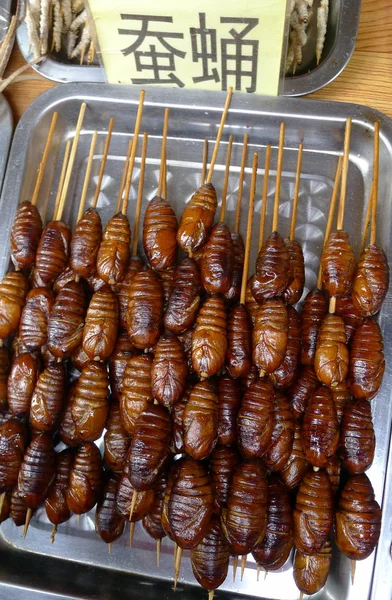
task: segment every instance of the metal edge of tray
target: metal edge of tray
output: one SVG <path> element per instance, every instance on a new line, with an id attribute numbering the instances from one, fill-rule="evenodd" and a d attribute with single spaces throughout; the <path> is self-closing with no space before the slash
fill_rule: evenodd
<path id="1" fill-rule="evenodd" d="M 2 41 L 6 34 L 8 30 L 11 19 L 11 10 L 12 0 L 1 0 L 0 3 L 0 41 Z"/>
<path id="2" fill-rule="evenodd" d="M 11 110 L 9 105 L 3 94 L 0 94 L 0 170 L 0 192 L 1 194 L 4 179 L 5 177 L 7 163 L 10 149 L 13 130 L 13 119 Z"/>

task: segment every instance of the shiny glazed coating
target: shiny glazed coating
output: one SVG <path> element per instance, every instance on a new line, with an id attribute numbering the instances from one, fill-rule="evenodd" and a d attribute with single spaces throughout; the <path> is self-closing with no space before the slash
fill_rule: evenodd
<path id="1" fill-rule="evenodd" d="M 174 541 L 174 539 L 169 519 L 169 503 L 170 499 L 176 479 L 181 468 L 182 461 L 176 461 L 172 462 L 168 472 L 167 482 L 166 489 L 164 494 L 162 506 L 161 523 L 164 533 L 168 536 L 170 540 Z"/>
<path id="2" fill-rule="evenodd" d="M 301 419 L 308 405 L 310 397 L 319 385 L 317 377 L 312 366 L 304 366 L 300 371 L 297 377 L 288 391 L 288 396 L 290 401 L 293 414 L 296 419 Z"/>
<path id="3" fill-rule="evenodd" d="M 329 458 L 334 455 L 337 449 L 339 438 L 339 427 L 337 419 L 336 411 L 330 390 L 324 386 L 320 386 L 313 394 L 304 415 L 302 426 L 302 443 L 305 456 L 308 461 L 315 467 L 325 467 Z"/>
<path id="4" fill-rule="evenodd" d="M 174 283 L 174 287 L 169 299 L 167 308 L 164 315 L 164 325 L 167 330 L 177 334 L 181 333 L 189 329 L 194 324 L 200 305 L 200 297 L 201 283 L 199 269 L 197 264 L 192 258 L 185 258 L 179 264 L 175 272 Z"/>
<path id="5" fill-rule="evenodd" d="M 259 310 L 259 305 L 254 298 L 251 289 L 252 277 L 248 279 L 246 288 L 245 305 L 253 326 L 254 326 L 256 319 L 257 314 Z"/>
<path id="6" fill-rule="evenodd" d="M 350 389 L 355 398 L 365 398 L 369 400 L 373 398 L 377 393 L 382 383 L 385 367 L 383 337 L 378 323 L 369 317 L 364 322 L 356 331 L 353 338 L 350 356 Z"/>
<path id="7" fill-rule="evenodd" d="M 116 511 L 116 495 L 119 479 L 118 475 L 108 473 L 104 484 L 102 497 L 99 499 L 96 510 L 95 519 L 95 529 L 100 538 L 106 543 L 112 543 L 123 533 L 125 526 L 125 519 Z"/>
<path id="8" fill-rule="evenodd" d="M 297 550 L 294 557 L 293 574 L 295 582 L 299 590 L 305 594 L 311 595 L 316 593 L 323 588 L 327 580 L 331 564 L 332 556 L 332 546 L 330 540 L 327 540 L 322 549 L 317 553 L 310 556 L 303 553 Z"/>
<path id="9" fill-rule="evenodd" d="M 322 323 L 328 311 L 328 302 L 324 291 L 316 288 L 308 293 L 304 301 L 301 316 L 302 325 L 301 332 L 301 363 L 306 366 L 313 365 L 316 349 L 319 331 Z"/>
<path id="10" fill-rule="evenodd" d="M 72 281 L 64 286 L 58 294 L 49 317 L 48 328 L 48 345 L 49 349 L 56 358 L 63 359 L 67 358 L 80 346 L 82 339 L 87 306 L 87 300 L 82 283 Z"/>
<path id="11" fill-rule="evenodd" d="M 229 543 L 231 552 L 238 555 L 248 554 L 264 538 L 267 522 L 267 510 L 268 488 L 264 467 L 260 461 L 245 461 L 240 464 L 234 473 L 227 500 L 227 510 L 223 511 L 221 517 L 222 528 Z"/>
<path id="12" fill-rule="evenodd" d="M 90 511 L 96 503 L 99 497 L 101 490 L 103 477 L 102 462 L 99 450 L 92 442 L 85 442 L 79 446 L 75 456 L 73 465 L 70 476 L 69 487 L 66 494 L 66 498 L 69 509 L 76 514 L 83 514 Z"/>
<path id="13" fill-rule="evenodd" d="M 344 408 L 347 402 L 352 399 L 352 395 L 349 388 L 348 382 L 347 381 L 340 384 L 332 389 L 332 393 L 339 425 L 341 422 Z"/>
<path id="14" fill-rule="evenodd" d="M 117 512 L 124 518 L 128 520 L 129 518 L 134 490 L 129 479 L 129 451 L 125 461 L 125 466 L 121 475 L 117 489 L 116 498 L 116 504 Z M 136 522 L 140 520 L 151 510 L 154 500 L 154 489 L 150 489 L 138 492 L 134 509 L 132 515 L 131 522 Z"/>
<path id="15" fill-rule="evenodd" d="M 205 243 L 212 228 L 217 207 L 217 198 L 215 189 L 213 185 L 209 183 L 199 187 L 185 207 L 179 225 L 177 236 L 177 241 L 181 249 L 189 253 L 193 253 Z"/>
<path id="16" fill-rule="evenodd" d="M 25 435 L 25 430 L 22 424 L 16 419 L 13 418 L 0 425 L 0 494 L 6 491 L 10 491 L 17 485 L 19 469 L 23 459 L 26 442 Z"/>
<path id="17" fill-rule="evenodd" d="M 347 403 L 344 409 L 342 418 L 340 436 L 340 456 L 345 469 L 351 474 L 357 474 L 362 473 L 368 469 L 373 462 L 376 442 L 373 425 L 371 406 L 367 400 L 363 399 L 361 400 L 355 400 Z"/>
<path id="18" fill-rule="evenodd" d="M 19 494 L 27 506 L 32 509 L 37 507 L 45 498 L 49 488 L 55 475 L 55 467 L 56 455 L 54 451 L 52 439 L 46 434 L 42 434 L 35 437 L 27 448 L 19 471 L 17 489 Z"/>
<path id="19" fill-rule="evenodd" d="M 234 248 L 229 228 L 223 223 L 219 222 L 214 226 L 206 243 L 203 248 L 203 251 L 200 263 L 201 280 L 203 286 L 207 293 L 212 294 L 224 294 L 229 291 L 232 284 L 234 264 Z"/>
<path id="20" fill-rule="evenodd" d="M 112 290 L 115 294 L 117 299 L 119 312 L 119 328 L 126 328 L 126 315 L 128 307 L 130 285 L 136 273 L 144 269 L 143 261 L 137 256 L 135 257 L 131 257 L 123 278 L 116 284 L 112 286 Z"/>
<path id="21" fill-rule="evenodd" d="M 0 283 L 0 339 L 4 339 L 17 331 L 28 288 L 28 284 L 26 279 L 22 273 L 9 272 L 4 277 Z"/>
<path id="22" fill-rule="evenodd" d="M 28 508 L 27 504 L 19 493 L 17 487 L 14 488 L 11 495 L 10 510 L 11 517 L 16 526 L 21 526 L 25 524 Z"/>
<path id="23" fill-rule="evenodd" d="M 303 480 L 303 478 L 310 468 L 310 464 L 305 457 L 302 446 L 301 431 L 301 425 L 297 422 L 295 422 L 294 429 L 294 435 L 293 444 L 290 456 L 280 471 L 280 476 L 287 487 L 291 490 L 297 488 Z"/>
<path id="24" fill-rule="evenodd" d="M 161 523 L 163 504 L 167 483 L 167 472 L 162 471 L 155 485 L 153 502 L 150 509 L 143 518 L 142 523 L 144 528 L 153 539 L 160 540 L 166 535 Z"/>
<path id="25" fill-rule="evenodd" d="M 161 336 L 154 350 L 154 356 L 151 373 L 151 384 L 153 397 L 166 407 L 172 407 L 182 396 L 185 390 L 188 374 L 188 367 L 183 347 L 181 343 L 173 333 L 166 333 Z"/>
<path id="26" fill-rule="evenodd" d="M 185 407 L 189 398 L 190 390 L 192 388 L 188 388 L 185 392 L 183 396 L 173 407 L 171 411 L 172 431 L 172 438 L 170 448 L 171 452 L 175 454 L 181 453 L 185 453 L 184 442 L 184 437 L 183 418 Z"/>
<path id="27" fill-rule="evenodd" d="M 334 498 L 336 498 L 340 484 L 341 464 L 339 456 L 336 454 L 330 458 L 325 468 L 327 474 L 329 478 Z"/>
<path id="28" fill-rule="evenodd" d="M 103 364 L 95 362 L 91 362 L 86 365 L 77 381 L 71 412 L 78 434 L 83 440 L 92 442 L 101 436 L 105 425 L 109 410 L 109 396 L 108 383 L 109 385 L 107 370 Z"/>
<path id="29" fill-rule="evenodd" d="M 211 377 L 220 371 L 224 365 L 225 358 L 227 347 L 227 337 L 226 333 L 227 319 L 226 308 L 222 296 L 215 295 L 207 298 L 200 309 L 197 317 L 196 324 L 192 339 L 192 360 L 193 368 L 200 378 L 206 378 Z"/>
<path id="30" fill-rule="evenodd" d="M 256 301 L 261 305 L 265 300 L 284 295 L 286 289 L 291 282 L 290 277 L 294 276 L 293 275 L 290 268 L 290 257 L 289 250 L 282 236 L 275 230 L 267 239 L 264 245 L 259 252 L 256 263 L 256 274 L 253 276 L 251 286 L 253 295 Z"/>
<path id="31" fill-rule="evenodd" d="M 346 343 L 350 344 L 355 331 L 363 322 L 364 318 L 363 316 L 353 303 L 352 294 L 347 296 L 336 298 L 336 314 L 342 317 L 345 325 L 346 335 Z"/>
<path id="32" fill-rule="evenodd" d="M 269 471 L 280 471 L 288 460 L 292 450 L 294 435 L 294 420 L 288 399 L 282 392 L 275 391 L 275 396 L 273 414 L 273 425 L 271 439 L 264 457 L 264 461 L 266 466 Z"/>
<path id="33" fill-rule="evenodd" d="M 273 386 L 265 379 L 257 381 L 249 386 L 243 397 L 241 407 L 239 411 L 237 423 L 238 437 L 237 441 L 240 452 L 247 457 L 261 457 L 266 451 L 270 443 L 273 427 L 274 393 Z"/>
<path id="34" fill-rule="evenodd" d="M 299 551 L 309 555 L 315 554 L 321 550 L 328 538 L 332 529 L 334 512 L 333 509 L 333 497 L 331 485 L 328 475 L 325 471 L 311 472 L 306 474 L 301 484 L 297 495 L 295 508 L 293 512 L 293 522 L 294 542 L 296 547 Z"/>
<path id="35" fill-rule="evenodd" d="M 129 300 L 126 318 L 128 334 L 135 347 L 142 350 L 153 347 L 157 343 L 161 333 L 163 313 L 163 291 L 162 284 L 157 274 L 151 269 L 139 272 L 134 276 L 129 289 Z"/>
<path id="36" fill-rule="evenodd" d="M 151 379 L 152 355 L 137 355 L 129 359 L 126 366 L 123 379 L 123 386 L 120 399 L 120 407 L 122 422 L 125 429 L 128 433 L 132 434 L 134 430 L 136 422 L 139 416 L 148 405 L 153 402 L 151 387 Z"/>
<path id="37" fill-rule="evenodd" d="M 60 420 L 63 408 L 66 378 L 64 367 L 62 364 L 53 364 L 45 369 L 39 377 L 32 396 L 31 400 L 29 420 L 31 428 L 37 431 L 49 433 L 55 431 Z"/>
<path id="38" fill-rule="evenodd" d="M 237 417 L 241 404 L 242 396 L 239 382 L 228 375 L 222 375 L 218 381 L 218 443 L 229 446 L 235 444 L 237 439 Z"/>
<path id="39" fill-rule="evenodd" d="M 45 501 L 45 508 L 46 514 L 50 522 L 56 525 L 66 522 L 70 518 L 71 514 L 66 501 L 66 492 L 68 488 L 71 470 L 73 465 L 74 453 L 69 447 L 56 455 L 56 472 L 54 480 L 49 490 L 48 495 Z"/>
<path id="40" fill-rule="evenodd" d="M 28 201 L 24 201 L 18 206 L 12 227 L 10 239 L 11 243 L 11 258 L 16 270 L 29 269 L 33 266 L 35 259 L 37 249 L 42 231 L 42 221 L 38 209 Z"/>
<path id="41" fill-rule="evenodd" d="M 8 348 L 0 345 L 0 411 L 7 408 L 7 393 L 8 379 L 10 367 L 10 357 Z"/>
<path id="42" fill-rule="evenodd" d="M 156 196 L 148 203 L 144 217 L 143 226 L 143 246 L 147 259 L 154 270 L 163 271 L 171 268 L 175 263 L 177 252 L 177 242 L 176 238 L 178 225 L 176 216 L 170 204 L 166 199 Z"/>
<path id="43" fill-rule="evenodd" d="M 210 381 L 202 381 L 197 383 L 191 388 L 189 398 L 186 404 L 183 415 L 184 447 L 187 454 L 198 461 L 207 458 L 217 443 L 218 437 L 218 396 L 215 391 L 215 387 Z"/>
<path id="44" fill-rule="evenodd" d="M 234 261 L 232 283 L 229 289 L 225 294 L 225 300 L 231 304 L 239 303 L 240 297 L 242 280 L 245 249 L 243 238 L 239 233 L 232 232 L 231 235 L 232 242 L 234 249 Z"/>
<path id="45" fill-rule="evenodd" d="M 35 351 L 40 350 L 42 346 L 46 344 L 47 340 L 47 331 L 49 316 L 52 310 L 54 301 L 52 292 L 46 288 L 35 288 L 30 291 L 26 298 L 26 303 L 21 314 L 19 332 L 23 342 L 29 351 Z"/>
<path id="46" fill-rule="evenodd" d="M 173 291 L 174 287 L 174 283 L 176 268 L 172 267 L 171 269 L 164 271 L 159 271 L 159 276 L 162 283 L 163 292 L 164 306 L 164 311 L 166 311 L 168 306 L 169 299 Z"/>
<path id="47" fill-rule="evenodd" d="M 389 268 L 387 258 L 383 250 L 377 243 L 373 243 L 370 247 L 366 248 L 360 257 L 354 277 L 352 298 L 354 304 L 361 313 L 365 316 L 371 316 L 376 314 L 380 310 L 389 286 Z"/>
<path id="48" fill-rule="evenodd" d="M 125 465 L 126 458 L 131 438 L 124 428 L 122 424 L 120 409 L 118 402 L 112 401 L 109 416 L 106 423 L 106 431 L 104 437 L 104 456 L 106 464 L 112 471 L 121 473 Z"/>
<path id="49" fill-rule="evenodd" d="M 85 353 L 83 349 L 83 345 L 81 344 L 72 354 L 71 358 L 72 364 L 80 373 L 90 360 L 86 353 Z"/>
<path id="50" fill-rule="evenodd" d="M 214 492 L 214 512 L 219 515 L 222 509 L 226 507 L 229 491 L 234 473 L 240 461 L 239 456 L 235 448 L 222 445 L 218 445 L 213 451 L 210 456 L 209 462 L 210 466 L 210 471 Z"/>
<path id="51" fill-rule="evenodd" d="M 98 251 L 101 243 L 102 229 L 102 225 L 100 216 L 97 210 L 90 206 L 84 213 L 76 225 L 72 237 L 70 255 L 70 264 L 72 269 L 77 276 L 87 279 L 95 273 Z"/>
<path id="52" fill-rule="evenodd" d="M 72 417 L 72 408 L 76 390 L 77 380 L 75 380 L 68 389 L 66 399 L 65 408 L 61 420 L 59 428 L 59 436 L 61 441 L 68 446 L 75 447 L 79 445 L 82 441 L 77 430 L 76 425 Z"/>
<path id="53" fill-rule="evenodd" d="M 40 371 L 40 363 L 36 356 L 29 353 L 24 353 L 17 357 L 13 362 L 8 381 L 7 392 L 9 408 L 14 415 L 21 416 L 29 412 L 31 400 Z"/>
<path id="54" fill-rule="evenodd" d="M 346 483 L 339 499 L 335 517 L 335 541 L 340 551 L 353 560 L 362 560 L 368 557 L 373 551 L 379 539 L 381 526 L 381 510 L 375 498 L 371 482 L 365 474 L 351 476 Z"/>
<path id="55" fill-rule="evenodd" d="M 68 261 L 72 232 L 69 226 L 60 221 L 51 221 L 44 229 L 40 239 L 36 255 L 36 262 L 35 264 L 37 272 L 38 280 L 43 287 L 51 284 L 60 274 L 66 265 Z"/>
<path id="56" fill-rule="evenodd" d="M 53 284 L 53 290 L 56 296 L 60 292 L 65 285 L 78 279 L 76 275 L 68 263 L 63 269 L 56 279 Z"/>
<path id="57" fill-rule="evenodd" d="M 119 312 L 117 299 L 115 295 L 109 287 L 105 286 L 93 295 L 90 301 L 86 316 L 83 334 L 83 348 L 87 355 L 92 360 L 104 360 L 111 355 L 116 342 L 118 330 L 118 318 Z"/>
<path id="58" fill-rule="evenodd" d="M 302 249 L 299 243 L 295 240 L 284 239 L 289 252 L 289 261 L 290 274 L 289 278 L 291 282 L 284 292 L 283 297 L 287 304 L 293 305 L 300 301 L 303 291 L 305 280 L 305 272 L 304 257 Z"/>
<path id="59" fill-rule="evenodd" d="M 301 322 L 300 317 L 294 307 L 288 305 L 287 309 L 288 317 L 288 336 L 286 352 L 283 360 L 279 367 L 270 374 L 270 378 L 277 389 L 284 389 L 289 387 L 297 374 L 301 350 Z"/>
<path id="60" fill-rule="evenodd" d="M 253 360 L 260 372 L 261 376 L 265 373 L 271 373 L 279 367 L 285 356 L 287 348 L 288 338 L 288 313 L 285 304 L 279 300 L 267 300 L 260 307 L 256 316 L 253 332 Z"/>
<path id="61" fill-rule="evenodd" d="M 323 286 L 330 296 L 343 296 L 351 292 L 355 266 L 355 258 L 354 253 L 350 245 L 348 234 L 344 231 L 332 232 L 324 246 L 321 258 L 322 276 Z"/>
<path id="62" fill-rule="evenodd" d="M 293 545 L 292 516 L 292 512 L 290 498 L 287 487 L 277 476 L 273 476 L 269 480 L 268 487 L 267 522 L 266 532 L 262 541 L 253 549 L 252 554 L 257 564 L 268 570 L 276 570 L 285 564 Z"/>
<path id="63" fill-rule="evenodd" d="M 250 371 L 252 364 L 252 324 L 245 305 L 238 305 L 231 310 L 228 317 L 227 328 L 227 349 L 225 363 L 226 368 L 230 375 L 235 378 L 243 377 Z"/>
<path id="64" fill-rule="evenodd" d="M 316 351 L 314 365 L 315 372 L 320 382 L 332 388 L 341 383 L 347 378 L 349 366 L 349 352 L 346 343 L 346 335 L 344 322 L 342 318 L 335 314 L 328 314 L 324 319 L 319 331 Z"/>
<path id="65" fill-rule="evenodd" d="M 230 555 L 228 543 L 223 533 L 219 519 L 214 515 L 208 525 L 202 540 L 191 551 L 190 555 L 193 573 L 199 584 L 205 589 L 209 591 L 217 588 L 226 580 L 229 565 Z"/>
<path id="66" fill-rule="evenodd" d="M 96 266 L 99 277 L 106 283 L 110 285 L 118 283 L 123 277 L 127 268 L 130 256 L 131 231 L 128 218 L 120 212 L 110 219 L 104 231 L 98 253 Z"/>
<path id="67" fill-rule="evenodd" d="M 127 362 L 129 358 L 137 353 L 136 349 L 130 341 L 126 330 L 119 330 L 114 349 L 109 358 L 108 365 L 109 363 L 109 374 L 111 391 L 114 398 L 119 402 L 122 389 L 123 378 Z"/>

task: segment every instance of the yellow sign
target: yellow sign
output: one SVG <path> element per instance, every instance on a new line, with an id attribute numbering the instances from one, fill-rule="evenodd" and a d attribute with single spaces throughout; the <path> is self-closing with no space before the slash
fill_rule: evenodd
<path id="1" fill-rule="evenodd" d="M 193 4 L 186 1 L 168 0 L 161 2 L 154 0 L 142 0 L 136 3 L 125 0 L 88 0 L 95 25 L 97 36 L 108 81 L 114 83 L 149 85 L 163 85 L 218 90 L 226 90 L 232 85 L 236 91 L 253 92 L 274 95 L 278 94 L 282 48 L 286 15 L 286 0 L 206 0 L 199 0 Z"/>

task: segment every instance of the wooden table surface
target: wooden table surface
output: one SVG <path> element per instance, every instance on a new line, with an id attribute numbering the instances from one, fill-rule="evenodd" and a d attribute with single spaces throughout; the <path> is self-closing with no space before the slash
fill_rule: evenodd
<path id="1" fill-rule="evenodd" d="M 371 106 L 382 111 L 392 118 L 392 13 L 391 0 L 362 0 L 362 5 L 358 39 L 355 51 L 350 62 L 344 71 L 336 80 L 326 87 L 310 96 L 318 99 L 347 101 Z M 28 70 L 34 79 L 13 84 L 8 87 L 5 93 L 13 112 L 15 123 L 19 120 L 24 111 L 39 94 L 56 84 L 36 74 L 33 70 Z M 24 60 L 16 46 L 15 47 L 6 74 L 7 75 L 24 64 Z M 350 0 L 356 2 L 359 0 Z"/>

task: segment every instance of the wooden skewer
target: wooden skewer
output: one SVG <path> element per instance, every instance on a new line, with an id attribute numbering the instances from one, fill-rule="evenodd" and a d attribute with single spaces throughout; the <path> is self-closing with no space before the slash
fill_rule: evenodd
<path id="1" fill-rule="evenodd" d="M 3 492 L 0 496 L 0 514 L 1 514 L 3 507 L 4 502 L 6 494 L 6 492 Z"/>
<path id="2" fill-rule="evenodd" d="M 379 176 L 379 164 L 380 134 L 380 123 L 376 122 L 374 125 L 374 160 L 373 173 L 374 191 L 372 205 L 371 231 L 370 240 L 370 245 L 372 245 L 376 242 L 377 226 L 377 216 L 378 198 Z"/>
<path id="3" fill-rule="evenodd" d="M 261 567 L 258 563 L 257 566 L 257 582 L 259 582 L 259 578 L 261 569 Z"/>
<path id="4" fill-rule="evenodd" d="M 178 545 L 176 556 L 175 570 L 174 583 L 174 589 L 176 589 L 177 584 L 179 576 L 181 564 L 182 555 L 183 551 L 181 547 L 179 546 Z"/>
<path id="5" fill-rule="evenodd" d="M 161 545 L 161 539 L 159 539 L 156 542 L 156 546 L 157 562 L 157 566 L 158 568 L 160 567 L 160 563 Z"/>
<path id="6" fill-rule="evenodd" d="M 225 219 L 227 198 L 228 184 L 229 177 L 230 171 L 230 166 L 232 151 L 232 147 L 234 138 L 233 135 L 230 135 L 228 145 L 226 160 L 225 172 L 223 185 L 222 196 L 222 200 L 219 221 L 223 223 Z"/>
<path id="7" fill-rule="evenodd" d="M 207 169 L 208 153 L 208 139 L 204 139 L 203 150 L 202 166 L 201 177 L 201 184 L 202 186 L 205 182 L 206 173 Z"/>
<path id="8" fill-rule="evenodd" d="M 124 165 L 117 200 L 116 206 L 116 210 L 115 215 L 120 211 L 121 204 L 123 200 L 123 197 L 126 177 L 128 170 L 130 157 L 132 150 L 133 139 L 131 139 L 128 144 L 126 159 Z"/>
<path id="9" fill-rule="evenodd" d="M 78 145 L 85 112 L 87 106 L 86 103 L 82 103 L 80 110 L 77 124 L 76 128 L 69 159 L 65 178 L 60 199 L 58 211 L 56 217 L 57 220 L 61 220 L 70 181 L 77 150 Z"/>
<path id="10" fill-rule="evenodd" d="M 138 193 L 136 205 L 135 215 L 135 219 L 133 236 L 132 255 L 135 257 L 137 254 L 137 249 L 139 233 L 140 219 L 141 208 L 143 195 L 145 170 L 147 150 L 148 137 L 148 133 L 145 131 L 143 138 L 141 162 L 140 172 L 139 176 Z"/>
<path id="11" fill-rule="evenodd" d="M 79 526 L 81 518 L 81 514 L 78 514 L 77 517 L 77 523 Z"/>
<path id="12" fill-rule="evenodd" d="M 52 544 L 54 543 L 56 534 L 57 532 L 57 525 L 54 524 L 52 528 L 52 530 L 50 539 Z"/>
<path id="13" fill-rule="evenodd" d="M 236 579 L 236 575 L 238 566 L 238 556 L 235 556 L 233 559 L 233 581 L 234 583 Z"/>
<path id="14" fill-rule="evenodd" d="M 302 165 L 303 153 L 303 145 L 302 143 L 299 145 L 297 161 L 296 175 L 294 195 L 292 212 L 290 232 L 290 241 L 294 241 L 295 237 L 296 221 L 298 204 L 299 196 L 300 182 Z"/>
<path id="15" fill-rule="evenodd" d="M 169 108 L 165 108 L 164 119 L 162 139 L 161 149 L 160 166 L 158 189 L 157 193 L 158 197 L 162 197 L 162 193 L 164 176 L 165 169 L 166 155 L 166 148 L 168 128 L 169 114 Z"/>
<path id="16" fill-rule="evenodd" d="M 108 544 L 108 553 L 110 556 L 112 549 L 112 544 L 110 541 Z"/>
<path id="17" fill-rule="evenodd" d="M 101 161 L 100 169 L 97 183 L 93 200 L 92 206 L 95 208 L 97 204 L 98 199 L 100 192 L 108 155 L 109 151 L 112 134 L 115 120 L 111 117 L 109 124 L 105 142 L 103 155 Z"/>
<path id="18" fill-rule="evenodd" d="M 350 562 L 351 566 L 351 584 L 353 585 L 354 583 L 356 567 L 356 562 L 355 560 L 351 560 Z"/>
<path id="19" fill-rule="evenodd" d="M 246 565 L 247 555 L 243 555 L 241 561 L 241 582 L 243 579 L 243 577 Z"/>
<path id="20" fill-rule="evenodd" d="M 349 159 L 350 147 L 352 124 L 352 119 L 348 117 L 346 124 L 344 142 L 343 169 L 342 167 L 341 193 L 340 196 L 337 223 L 337 229 L 338 231 L 343 229 L 344 214 L 345 208 L 346 195 L 347 185 L 347 181 L 349 165 Z"/>
<path id="21" fill-rule="evenodd" d="M 61 195 L 65 177 L 71 146 L 71 142 L 69 139 L 66 143 L 65 149 L 62 166 L 59 181 L 58 188 L 55 201 L 52 220 L 55 220 L 58 210 Z"/>
<path id="22" fill-rule="evenodd" d="M 252 174 L 249 203 L 247 228 L 245 246 L 245 250 L 243 270 L 240 299 L 240 304 L 245 305 L 247 280 L 249 267 L 250 255 L 250 249 L 252 234 L 254 204 L 255 197 L 258 163 L 258 153 L 253 153 Z"/>
<path id="23" fill-rule="evenodd" d="M 241 160 L 240 173 L 238 189 L 237 202 L 235 220 L 234 233 L 238 234 L 239 233 L 241 213 L 241 208 L 243 193 L 243 187 L 245 174 L 246 162 L 247 158 L 248 134 L 246 133 L 244 134 L 242 156 Z"/>
<path id="24" fill-rule="evenodd" d="M 308 555 L 306 555 L 305 560 L 305 570 L 308 571 L 309 569 L 309 567 L 310 559 Z"/>
<path id="25" fill-rule="evenodd" d="M 41 162 L 38 169 L 37 177 L 31 201 L 31 205 L 35 205 L 37 201 L 46 165 L 50 150 L 52 140 L 56 126 L 58 118 L 58 112 L 54 112 L 52 118 L 44 150 L 42 157 Z"/>
<path id="26" fill-rule="evenodd" d="M 303 600 L 304 594 L 302 591 L 300 591 L 299 600 Z"/>
<path id="27" fill-rule="evenodd" d="M 363 233 L 360 253 L 362 254 L 366 248 L 367 240 L 368 235 L 371 221 L 372 206 L 374 197 L 374 192 L 375 188 L 374 183 L 374 178 L 372 181 L 370 193 L 367 208 Z"/>
<path id="28" fill-rule="evenodd" d="M 94 153 L 97 140 L 97 135 L 98 137 L 97 131 L 94 131 L 91 142 L 90 149 L 86 170 L 84 182 L 82 191 L 79 205 L 79 209 L 77 217 L 77 222 L 80 220 L 84 212 L 85 205 L 89 183 L 92 167 L 94 157 Z"/>
<path id="29" fill-rule="evenodd" d="M 165 199 L 167 199 L 167 169 L 166 152 L 165 155 L 164 170 L 163 179 L 162 192 L 164 200 Z"/>
<path id="30" fill-rule="evenodd" d="M 208 593 L 208 600 L 213 600 L 214 596 L 214 590 L 210 590 Z"/>
<path id="31" fill-rule="evenodd" d="M 130 157 L 129 162 L 125 185 L 125 192 L 123 205 L 122 210 L 122 214 L 126 215 L 128 206 L 130 190 L 134 166 L 138 143 L 138 140 L 140 129 L 143 112 L 144 101 L 145 95 L 145 91 L 141 90 L 139 99 L 139 103 L 137 113 L 134 131 L 132 148 Z"/>
<path id="32" fill-rule="evenodd" d="M 265 568 L 264 581 L 265 581 L 267 577 L 269 571 L 266 569 Z"/>
<path id="33" fill-rule="evenodd" d="M 23 530 L 23 537 L 26 538 L 27 533 L 28 529 L 32 516 L 32 509 L 30 508 L 28 508 L 26 515 L 25 522 Z"/>
<path id="34" fill-rule="evenodd" d="M 135 522 L 131 522 L 130 525 L 129 546 L 130 548 L 132 547 L 134 534 L 135 528 L 136 523 Z"/>
<path id="35" fill-rule="evenodd" d="M 260 251 L 263 245 L 264 241 L 264 237 L 266 216 L 266 211 L 268 196 L 269 173 L 270 169 L 271 153 L 271 145 L 267 145 L 266 150 L 265 163 L 264 174 L 263 187 L 261 208 L 260 215 L 259 240 L 259 245 L 258 250 Z"/>
<path id="36" fill-rule="evenodd" d="M 173 555 L 174 563 L 174 567 L 175 569 L 176 562 L 176 558 L 177 554 L 178 546 L 176 542 L 174 542 Z"/>
<path id="37" fill-rule="evenodd" d="M 135 490 L 134 489 L 131 503 L 129 518 L 129 521 L 131 521 L 132 517 L 135 507 L 138 496 L 138 492 Z"/>
<path id="38" fill-rule="evenodd" d="M 233 93 L 233 87 L 229 87 L 224 108 L 222 115 L 221 120 L 216 139 L 207 179 L 207 184 L 211 183 L 216 160 L 223 131 L 223 130 L 229 109 Z"/>
<path id="39" fill-rule="evenodd" d="M 283 160 L 285 137 L 285 123 L 282 122 L 280 126 L 280 134 L 279 141 L 278 156 L 276 176 L 276 185 L 274 205 L 273 219 L 272 228 L 272 232 L 276 232 L 278 230 L 279 212 L 279 203 L 280 199 L 281 181 L 283 164 Z"/>

